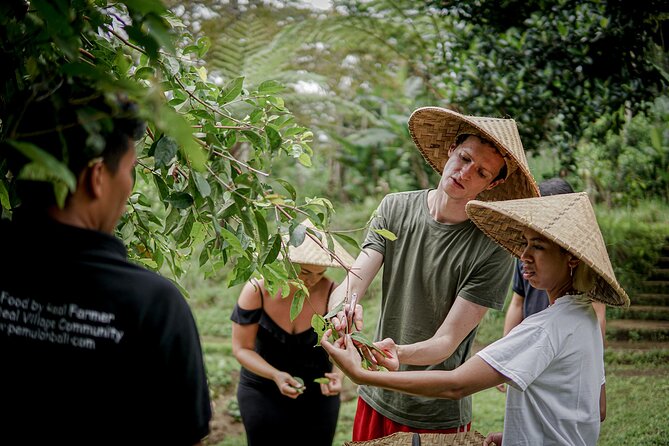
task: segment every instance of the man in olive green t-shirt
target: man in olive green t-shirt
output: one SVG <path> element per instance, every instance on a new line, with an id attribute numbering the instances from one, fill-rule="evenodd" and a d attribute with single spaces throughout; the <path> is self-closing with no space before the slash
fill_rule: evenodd
<path id="1" fill-rule="evenodd" d="M 329 307 L 334 307 L 354 293 L 361 298 L 383 264 L 382 297 L 380 313 L 375 339 L 395 353 L 400 369 L 453 369 L 462 364 L 469 354 L 477 326 L 488 308 L 502 309 L 510 281 L 513 262 L 511 256 L 489 239 L 466 217 L 465 204 L 472 199 L 499 200 L 538 196 L 538 188 L 530 173 L 514 120 L 467 116 L 439 107 L 424 107 L 415 111 L 409 120 L 409 129 L 416 145 L 427 161 L 442 177 L 436 189 L 390 194 L 383 199 L 375 214 L 361 252 L 345 280 L 332 294 Z M 361 385 L 353 432 L 353 441 L 371 440 L 399 431 L 448 433 L 468 428 L 471 421 L 471 397 L 456 401 L 419 397 Z M 341 312 L 333 321 L 340 332 L 352 318 L 359 330 L 362 323 L 362 307 L 356 306 L 353 311 Z M 388 230 L 398 237 L 393 241 L 380 235 L 378 229 Z"/>

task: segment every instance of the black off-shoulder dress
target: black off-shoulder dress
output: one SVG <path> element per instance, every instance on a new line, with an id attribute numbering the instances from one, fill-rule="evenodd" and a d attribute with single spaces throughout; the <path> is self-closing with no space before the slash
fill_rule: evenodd
<path id="1" fill-rule="evenodd" d="M 311 328 L 300 333 L 291 334 L 282 329 L 262 309 L 247 310 L 236 305 L 230 319 L 240 325 L 259 324 L 255 346 L 255 351 L 269 363 L 278 369 L 303 379 L 306 387 L 304 393 L 295 399 L 282 395 L 273 381 L 259 376 L 242 366 L 237 394 L 238 403 L 249 446 L 265 446 L 275 444 L 303 445 L 316 446 L 321 445 L 330 446 L 333 440 L 340 406 L 340 396 L 325 396 L 321 393 L 320 385 L 313 380 L 332 370 L 332 364 L 322 347 L 316 347 L 317 335 Z M 261 298 L 264 304 L 264 295 L 261 291 Z M 334 282 L 330 289 L 329 295 L 334 287 Z"/>

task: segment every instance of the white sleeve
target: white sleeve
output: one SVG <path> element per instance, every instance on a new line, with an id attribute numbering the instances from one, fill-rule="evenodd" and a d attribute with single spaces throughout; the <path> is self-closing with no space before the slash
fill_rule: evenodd
<path id="1" fill-rule="evenodd" d="M 477 355 L 497 371 L 510 379 L 510 384 L 522 392 L 544 371 L 555 357 L 555 352 L 548 333 L 540 326 L 532 323 L 521 323 L 505 336 L 477 353 Z"/>

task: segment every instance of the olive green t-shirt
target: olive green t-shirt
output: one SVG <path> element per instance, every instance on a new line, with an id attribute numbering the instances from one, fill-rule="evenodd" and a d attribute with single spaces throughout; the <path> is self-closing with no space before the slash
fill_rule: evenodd
<path id="1" fill-rule="evenodd" d="M 509 288 L 513 264 L 512 256 L 484 234 L 470 220 L 454 225 L 439 223 L 432 218 L 427 207 L 428 190 L 388 194 L 381 202 L 371 223 L 371 228 L 386 229 L 398 236 L 394 242 L 370 230 L 363 245 L 384 255 L 381 309 L 375 338 L 379 340 L 389 337 L 399 344 L 410 344 L 430 338 L 442 324 L 457 296 L 483 306 L 501 310 Z M 431 429 L 446 429 L 468 424 L 471 420 L 471 396 L 455 401 L 443 399 L 420 397 L 362 385 L 359 389 L 360 397 L 379 413 L 396 422 L 416 428 Z M 401 370 L 452 370 L 464 363 L 468 356 L 476 333 L 476 328 L 462 342 L 451 357 L 441 363 L 430 366 L 401 366 Z"/>

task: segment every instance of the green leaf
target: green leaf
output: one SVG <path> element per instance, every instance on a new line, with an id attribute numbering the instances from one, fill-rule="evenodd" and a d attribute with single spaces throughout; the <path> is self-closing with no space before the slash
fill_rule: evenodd
<path id="1" fill-rule="evenodd" d="M 290 237 L 289 244 L 294 247 L 298 247 L 303 243 L 306 236 L 306 228 L 303 224 L 298 224 L 292 232 Z"/>
<path id="2" fill-rule="evenodd" d="M 221 227 L 221 235 L 223 238 L 233 250 L 236 254 L 243 254 L 244 250 L 242 247 L 241 243 L 237 237 L 231 232 L 225 228 Z"/>
<path id="3" fill-rule="evenodd" d="M 364 335 L 360 331 L 351 333 L 351 338 L 355 341 L 360 343 L 380 353 L 383 357 L 387 357 L 386 353 L 374 345 L 375 344 Z"/>
<path id="4" fill-rule="evenodd" d="M 271 94 L 279 93 L 286 88 L 279 82 L 274 80 L 269 80 L 261 83 L 258 87 L 258 93 Z"/>
<path id="5" fill-rule="evenodd" d="M 256 221 L 258 231 L 258 235 L 264 247 L 267 243 L 268 235 L 267 223 L 264 217 L 260 211 L 256 210 L 254 213 Z"/>
<path id="6" fill-rule="evenodd" d="M 221 104 L 225 104 L 230 102 L 238 97 L 242 91 L 244 79 L 243 75 L 242 77 L 238 77 L 228 82 L 222 91 L 220 97 L 219 95 L 218 102 Z"/>
<path id="7" fill-rule="evenodd" d="M 335 307 L 324 316 L 324 318 L 328 320 L 335 316 L 341 311 L 343 311 L 344 306 L 344 302 L 342 301 Z"/>
<path id="8" fill-rule="evenodd" d="M 166 201 L 166 199 L 169 195 L 169 189 L 163 178 L 159 175 L 154 173 L 153 176 L 153 180 L 158 190 L 161 200 Z"/>
<path id="9" fill-rule="evenodd" d="M 357 241 L 353 238 L 349 236 L 340 233 L 334 232 L 332 232 L 332 235 L 342 241 L 346 243 L 357 250 L 361 249 Z"/>
<path id="10" fill-rule="evenodd" d="M 313 314 L 311 320 L 311 325 L 315 332 L 321 334 L 325 332 L 327 326 L 327 322 L 324 317 L 319 314 Z"/>
<path id="11" fill-rule="evenodd" d="M 157 168 L 164 167 L 168 167 L 171 163 L 175 156 L 178 150 L 178 145 L 175 139 L 171 137 L 167 136 L 163 136 L 157 143 L 155 147 L 155 151 L 154 156 L 155 160 L 155 164 Z"/>
<path id="12" fill-rule="evenodd" d="M 203 248 L 201 252 L 198 260 L 199 262 L 199 266 L 202 267 L 204 265 L 209 261 L 210 257 L 210 250 L 208 246 L 208 245 Z"/>
<path id="13" fill-rule="evenodd" d="M 9 199 L 9 195 L 4 183 L 4 182 L 0 181 L 0 205 L 5 209 L 9 209 L 11 208 L 11 204 Z"/>
<path id="14" fill-rule="evenodd" d="M 292 378 L 298 382 L 298 387 L 292 387 L 298 391 L 298 393 L 303 393 L 305 388 L 304 381 L 302 378 L 295 376 Z"/>
<path id="15" fill-rule="evenodd" d="M 274 240 L 271 247 L 261 264 L 264 265 L 273 262 L 277 257 L 281 247 L 281 238 L 278 234 L 274 236 Z"/>
<path id="16" fill-rule="evenodd" d="M 194 202 L 193 197 L 189 194 L 185 192 L 175 192 L 169 196 L 166 200 L 168 203 L 172 204 L 173 207 L 177 209 L 184 209 L 190 207 Z"/>
<path id="17" fill-rule="evenodd" d="M 233 276 L 229 282 L 227 287 L 231 287 L 242 283 L 246 283 L 251 277 L 254 271 L 254 267 L 250 261 L 245 257 L 241 257 L 236 260 L 235 266 L 233 270 Z"/>
<path id="18" fill-rule="evenodd" d="M 311 167 L 312 165 L 311 158 L 308 154 L 304 153 L 303 153 L 299 155 L 298 160 L 300 163 L 306 167 Z"/>
<path id="19" fill-rule="evenodd" d="M 68 190 L 73 193 L 76 188 L 77 181 L 75 176 L 64 163 L 61 162 L 52 155 L 33 144 L 21 141 L 7 140 L 6 142 L 11 145 L 37 165 L 42 166 L 42 173 L 33 172 L 38 176 L 31 179 L 47 181 L 60 181 L 66 185 Z"/>
<path id="20" fill-rule="evenodd" d="M 281 136 L 277 130 L 269 125 L 265 127 L 265 131 L 267 135 L 270 145 L 270 149 L 273 150 L 280 148 L 283 141 Z"/>
<path id="21" fill-rule="evenodd" d="M 292 200 L 295 201 L 297 195 L 295 190 L 293 186 L 288 181 L 281 179 L 276 179 L 276 180 L 290 195 Z"/>
<path id="22" fill-rule="evenodd" d="M 254 147 L 261 150 L 265 150 L 265 145 L 262 138 L 256 133 L 253 131 L 247 130 L 245 130 L 241 132 Z"/>
<path id="23" fill-rule="evenodd" d="M 134 76 L 138 79 L 145 79 L 143 80 L 151 79 L 155 77 L 155 68 L 146 66 L 142 67 L 135 71 Z"/>
<path id="24" fill-rule="evenodd" d="M 316 378 L 313 380 L 315 383 L 324 384 L 329 384 L 330 381 L 329 378 L 325 377 L 318 377 L 320 378 Z"/>
<path id="25" fill-rule="evenodd" d="M 290 318 L 291 322 L 294 321 L 301 312 L 303 307 L 305 298 L 304 294 L 299 294 L 296 292 L 292 300 L 290 310 Z"/>
<path id="26" fill-rule="evenodd" d="M 197 189 L 202 197 L 206 197 L 210 196 L 211 192 L 211 188 L 209 184 L 202 174 L 196 171 L 192 170 L 191 173 L 193 181 Z"/>
<path id="27" fill-rule="evenodd" d="M 372 228 L 373 231 L 387 239 L 391 241 L 394 241 L 398 238 L 395 234 L 390 231 L 386 229 L 380 229 Z"/>
<path id="28" fill-rule="evenodd" d="M 177 244 L 183 244 L 189 237 L 191 233 L 193 226 L 195 218 L 192 212 L 188 212 L 182 219 L 179 225 L 175 231 L 174 238 Z"/>
<path id="29" fill-rule="evenodd" d="M 195 140 L 193 136 L 193 130 L 183 116 L 178 113 L 172 108 L 165 103 L 160 109 L 158 114 L 153 117 L 156 126 L 166 134 L 174 138 L 181 149 L 183 155 L 195 170 L 203 171 L 206 160 L 206 155 L 203 149 Z"/>

